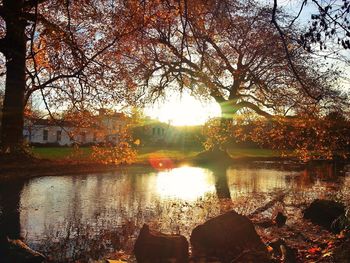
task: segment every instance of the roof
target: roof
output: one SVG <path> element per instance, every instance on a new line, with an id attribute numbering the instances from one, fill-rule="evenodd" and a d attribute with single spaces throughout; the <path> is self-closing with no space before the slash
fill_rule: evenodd
<path id="1" fill-rule="evenodd" d="M 33 118 L 35 119 L 31 119 L 32 124 L 36 125 L 51 126 L 59 126 L 72 127 L 76 126 L 73 122 L 62 120 L 45 119 Z"/>

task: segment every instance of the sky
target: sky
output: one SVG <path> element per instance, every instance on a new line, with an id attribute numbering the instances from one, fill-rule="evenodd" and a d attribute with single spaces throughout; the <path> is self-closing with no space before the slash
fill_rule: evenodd
<path id="1" fill-rule="evenodd" d="M 188 92 L 183 92 L 183 94 L 169 94 L 164 101 L 160 101 L 155 103 L 152 107 L 149 107 L 144 110 L 145 114 L 151 117 L 159 120 L 163 122 L 169 123 L 176 126 L 183 126 L 200 125 L 205 123 L 209 118 L 216 117 L 220 116 L 220 108 L 218 104 L 213 101 L 209 102 L 202 102 L 192 96 Z"/>

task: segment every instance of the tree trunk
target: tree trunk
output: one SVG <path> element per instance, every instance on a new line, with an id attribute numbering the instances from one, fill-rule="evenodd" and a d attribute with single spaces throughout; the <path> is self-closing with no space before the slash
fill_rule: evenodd
<path id="1" fill-rule="evenodd" d="M 232 120 L 232 119 L 236 113 L 236 110 L 234 109 L 234 105 L 228 101 L 226 101 L 224 102 L 219 104 L 220 106 L 221 112 L 221 116 L 222 120 Z"/>
<path id="2" fill-rule="evenodd" d="M 3 40 L 4 46 L 3 44 L 2 51 L 6 58 L 6 76 L 5 95 L 2 112 L 1 139 L 3 150 L 8 153 L 16 152 L 22 148 L 23 138 L 24 114 L 24 104 L 25 88 L 26 84 L 25 77 L 26 47 L 26 34 L 25 36 L 26 21 L 21 16 L 21 8 L 23 4 L 23 0 L 5 0 L 3 5 L 5 12 L 4 19 L 6 23 L 6 36 Z"/>
<path id="3" fill-rule="evenodd" d="M 230 127 L 232 127 L 233 118 L 236 113 L 235 109 L 234 108 L 231 104 L 227 103 L 222 103 L 220 104 L 221 114 L 220 124 L 221 128 L 221 132 L 224 137 L 226 137 L 226 142 L 225 142 L 220 145 L 215 146 L 213 150 L 217 150 L 226 151 L 228 146 L 231 135 L 231 131 Z M 216 146 L 217 149 L 215 149 Z"/>

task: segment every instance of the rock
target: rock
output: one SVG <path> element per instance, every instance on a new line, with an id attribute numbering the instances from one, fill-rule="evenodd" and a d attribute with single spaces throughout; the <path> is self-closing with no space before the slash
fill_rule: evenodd
<path id="1" fill-rule="evenodd" d="M 286 217 L 283 213 L 279 212 L 278 213 L 275 219 L 276 225 L 279 227 L 281 227 L 285 225 L 287 219 L 287 215 Z"/>
<path id="2" fill-rule="evenodd" d="M 297 262 L 296 253 L 297 255 L 297 250 L 293 248 L 289 247 L 283 239 L 278 239 L 269 243 L 269 246 L 273 249 L 272 252 L 274 257 L 279 257 L 285 263 L 293 263 Z"/>
<path id="3" fill-rule="evenodd" d="M 185 237 L 181 235 L 169 235 L 154 231 L 149 229 L 148 225 L 144 224 L 136 241 L 134 248 L 134 252 L 138 263 L 142 263 L 173 262 L 180 263 L 184 262 L 188 262 L 188 250 L 189 246 L 187 241 Z"/>
<path id="4" fill-rule="evenodd" d="M 340 232 L 336 229 L 332 229 L 332 224 L 334 221 L 345 213 L 345 209 L 344 205 L 338 202 L 333 201 L 329 200 L 324 200 L 316 199 L 311 203 L 309 207 L 304 210 L 304 218 L 307 219 L 311 220 L 312 223 L 319 225 L 335 233 Z"/>
<path id="5" fill-rule="evenodd" d="M 22 241 L 20 240 L 16 240 L 8 239 L 6 240 L 1 242 L 0 251 L 2 261 L 0 262 L 9 263 L 15 262 L 18 263 L 40 263 L 45 261 L 45 256 L 38 252 L 32 249 Z"/>
<path id="6" fill-rule="evenodd" d="M 275 225 L 273 221 L 269 219 L 265 219 L 267 220 L 256 221 L 255 220 L 254 225 L 264 228 L 269 228 Z"/>
<path id="7" fill-rule="evenodd" d="M 192 247 L 192 255 L 196 258 L 217 258 L 221 262 L 230 262 L 235 259 L 235 262 L 257 262 L 261 263 L 265 262 L 269 262 L 267 249 L 256 232 L 253 224 L 246 216 L 240 215 L 234 211 L 231 211 L 209 220 L 203 224 L 196 227 L 192 232 L 190 239 Z"/>

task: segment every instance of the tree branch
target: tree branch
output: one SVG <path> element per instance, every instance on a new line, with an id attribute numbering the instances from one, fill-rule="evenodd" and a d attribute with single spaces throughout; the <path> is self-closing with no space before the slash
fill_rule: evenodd
<path id="1" fill-rule="evenodd" d="M 26 0 L 28 1 L 24 1 L 23 6 L 24 9 L 30 9 L 38 5 L 47 1 L 49 0 Z"/>
<path id="2" fill-rule="evenodd" d="M 70 78 L 74 78 L 79 76 L 88 65 L 93 62 L 95 58 L 96 58 L 100 55 L 106 50 L 115 44 L 119 38 L 119 36 L 117 36 L 113 41 L 97 52 L 90 58 L 78 69 L 74 72 L 70 74 L 61 74 L 54 77 L 41 84 L 34 87 L 28 91 L 28 96 L 30 96 L 34 91 L 43 89 L 44 88 L 54 82 L 58 80 L 66 78 L 66 79 Z"/>
<path id="3" fill-rule="evenodd" d="M 6 44 L 6 40 L 7 39 L 3 38 L 1 39 L 0 40 L 0 52 L 4 54 L 6 56 L 7 51 Z"/>
<path id="4" fill-rule="evenodd" d="M 258 114 L 269 119 L 273 118 L 274 116 L 265 111 L 261 110 L 258 106 L 250 102 L 246 101 L 242 101 L 234 105 L 235 110 L 237 111 L 243 108 L 248 108 L 252 110 Z"/>
<path id="5" fill-rule="evenodd" d="M 296 78 L 300 84 L 305 93 L 311 98 L 317 101 L 319 101 L 322 99 L 322 95 L 314 96 L 308 89 L 299 75 L 298 71 L 297 71 L 291 58 L 289 54 L 288 45 L 287 45 L 284 33 L 280 27 L 278 23 L 276 18 L 277 8 L 277 1 L 279 0 L 274 0 L 274 3 L 272 13 L 272 23 L 274 24 L 280 35 L 285 52 L 285 56 Z"/>

